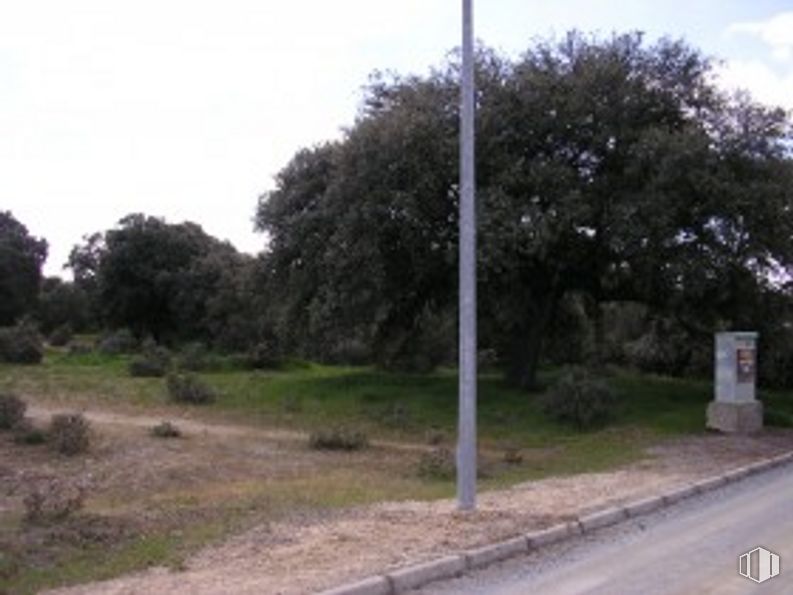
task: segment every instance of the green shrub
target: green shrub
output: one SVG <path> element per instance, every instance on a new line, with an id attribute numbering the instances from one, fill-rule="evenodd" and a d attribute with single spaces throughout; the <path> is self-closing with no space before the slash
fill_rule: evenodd
<path id="1" fill-rule="evenodd" d="M 764 409 L 764 426 L 788 428 L 793 427 L 793 416 L 787 413 L 777 410 L 769 408 Z"/>
<path id="2" fill-rule="evenodd" d="M 312 449 L 319 450 L 336 450 L 351 451 L 360 450 L 368 446 L 368 440 L 365 434 L 361 432 L 344 428 L 335 428 L 328 430 L 320 430 L 312 433 L 309 438 L 309 445 Z"/>
<path id="3" fill-rule="evenodd" d="M 71 356 L 87 355 L 93 352 L 93 348 L 90 344 L 84 343 L 73 343 L 75 342 L 69 344 L 68 349 L 68 355 Z"/>
<path id="4" fill-rule="evenodd" d="M 73 456 L 87 451 L 90 445 L 90 425 L 87 419 L 80 413 L 73 413 L 69 414 L 57 414 L 53 416 L 48 433 L 49 440 L 53 447 L 58 453 L 69 456 Z"/>
<path id="5" fill-rule="evenodd" d="M 13 441 L 18 444 L 29 445 L 37 445 L 45 443 L 47 439 L 47 435 L 44 429 L 38 427 L 29 418 L 24 418 L 12 427 L 13 435 Z"/>
<path id="6" fill-rule="evenodd" d="M 208 385 L 192 374 L 178 373 L 170 373 L 167 378 L 167 388 L 170 398 L 174 401 L 179 403 L 196 404 L 208 404 L 214 401 L 216 396 L 215 391 Z"/>
<path id="7" fill-rule="evenodd" d="M 112 333 L 104 335 L 100 338 L 97 344 L 97 350 L 101 353 L 107 355 L 113 355 L 133 353 L 138 350 L 139 345 L 133 334 L 127 329 L 122 329 Z"/>
<path id="8" fill-rule="evenodd" d="M 571 367 L 566 370 L 557 382 L 549 390 L 541 401 L 542 408 L 545 414 L 557 421 L 571 424 L 580 430 L 587 429 L 606 421 L 613 416 L 616 405 L 616 399 L 614 393 L 603 379 L 597 378 L 585 369 L 580 367 Z"/>
<path id="9" fill-rule="evenodd" d="M 168 421 L 164 421 L 154 426 L 150 430 L 150 434 L 155 437 L 160 438 L 178 438 L 183 435 L 176 425 Z"/>
<path id="10" fill-rule="evenodd" d="M 48 340 L 51 346 L 62 347 L 67 345 L 73 338 L 73 331 L 71 326 L 67 323 L 57 327 L 50 334 Z"/>
<path id="11" fill-rule="evenodd" d="M 130 361 L 128 368 L 131 376 L 136 377 L 161 377 L 165 376 L 171 365 L 171 355 L 167 348 L 159 346 L 152 342 L 146 342 L 143 347 L 142 354 Z"/>
<path id="12" fill-rule="evenodd" d="M 44 354 L 42 340 L 35 328 L 28 324 L 20 324 L 13 327 L 0 328 L 0 361 L 15 364 L 37 364 L 41 362 Z"/>
<path id="13" fill-rule="evenodd" d="M 0 429 L 11 429 L 23 420 L 27 406 L 23 400 L 12 394 L 8 393 L 0 393 Z"/>
<path id="14" fill-rule="evenodd" d="M 247 367 L 255 369 L 272 369 L 278 367 L 280 360 L 279 354 L 274 342 L 260 342 L 249 351 L 247 355 Z"/>
<path id="15" fill-rule="evenodd" d="M 183 347 L 178 360 L 178 367 L 183 370 L 196 372 L 205 371 L 211 368 L 212 364 L 206 347 L 201 342 L 194 342 L 188 344 Z"/>
<path id="16" fill-rule="evenodd" d="M 425 479 L 440 480 L 447 481 L 453 479 L 456 475 L 456 465 L 453 453 L 448 449 L 444 447 L 439 447 L 426 452 L 422 454 L 419 460 L 417 472 L 419 476 Z"/>

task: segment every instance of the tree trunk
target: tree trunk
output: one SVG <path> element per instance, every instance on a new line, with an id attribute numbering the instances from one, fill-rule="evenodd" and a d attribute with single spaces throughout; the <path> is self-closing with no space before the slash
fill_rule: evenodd
<path id="1" fill-rule="evenodd" d="M 546 333 L 549 326 L 554 305 L 559 296 L 553 294 L 545 297 L 541 304 L 527 312 L 526 319 L 519 324 L 513 333 L 508 348 L 506 378 L 509 384 L 528 390 L 535 390 L 539 388 L 537 374 Z"/>

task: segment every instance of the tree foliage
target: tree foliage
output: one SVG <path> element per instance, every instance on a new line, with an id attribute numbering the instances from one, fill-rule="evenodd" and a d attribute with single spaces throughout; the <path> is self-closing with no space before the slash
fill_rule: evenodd
<path id="1" fill-rule="evenodd" d="M 648 45 L 638 33 L 600 40 L 573 33 L 558 42 L 539 43 L 514 62 L 485 49 L 478 53 L 477 167 L 479 211 L 480 332 L 483 345 L 497 349 L 513 382 L 523 386 L 533 385 L 543 339 L 564 297 L 574 291 L 596 304 L 631 300 L 668 313 L 694 333 L 753 322 L 752 297 L 768 290 L 770 274 L 788 270 L 793 260 L 791 193 L 790 123 L 784 111 L 756 105 L 745 95 L 727 96 L 713 85 L 711 62 L 682 42 L 667 40 Z M 260 197 L 256 221 L 269 238 L 268 269 L 280 334 L 311 355 L 327 355 L 337 343 L 357 339 L 369 344 L 382 364 L 421 348 L 425 337 L 454 312 L 456 299 L 457 206 L 458 62 L 454 59 L 426 77 L 377 76 L 368 85 L 360 115 L 341 141 L 300 151 L 278 176 L 275 190 Z M 595 343 L 602 343 L 602 321 L 596 313 Z"/>
<path id="2" fill-rule="evenodd" d="M 35 305 L 41 280 L 41 269 L 46 259 L 48 249 L 46 241 L 31 236 L 27 228 L 8 211 L 0 211 L 0 326 L 12 325 L 22 316 L 30 312 Z"/>
<path id="3" fill-rule="evenodd" d="M 221 347 L 244 348 L 253 340 L 249 335 L 257 326 L 248 320 L 246 325 L 242 320 L 250 309 L 252 301 L 246 293 L 249 288 L 248 280 L 254 265 L 253 259 L 239 253 L 229 244 L 213 238 L 193 223 L 170 224 L 158 218 L 135 214 L 122 218 L 116 228 L 86 237 L 83 245 L 74 248 L 69 262 L 75 277 L 75 284 L 93 295 L 104 322 L 112 328 L 130 328 L 138 338 L 152 336 L 158 341 L 212 340 Z"/>

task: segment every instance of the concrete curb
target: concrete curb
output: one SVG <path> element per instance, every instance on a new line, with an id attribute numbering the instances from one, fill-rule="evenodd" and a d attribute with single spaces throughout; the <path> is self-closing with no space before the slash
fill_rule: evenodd
<path id="1" fill-rule="evenodd" d="M 386 575 L 390 583 L 393 593 L 400 593 L 417 588 L 437 580 L 452 578 L 462 574 L 467 568 L 466 557 L 458 555 L 453 555 L 428 562 L 423 564 L 407 567 L 390 573 Z"/>
<path id="2" fill-rule="evenodd" d="M 618 524 L 626 520 L 649 514 L 668 507 L 693 496 L 706 493 L 756 474 L 793 462 L 793 451 L 726 472 L 720 475 L 674 489 L 661 495 L 636 501 L 625 506 L 609 508 L 579 518 L 574 522 L 562 524 L 464 552 L 396 570 L 380 576 L 373 576 L 358 582 L 322 592 L 318 595 L 397 595 L 435 581 L 454 578 L 469 570 L 480 569 L 498 562 L 527 553 L 531 551 Z"/>

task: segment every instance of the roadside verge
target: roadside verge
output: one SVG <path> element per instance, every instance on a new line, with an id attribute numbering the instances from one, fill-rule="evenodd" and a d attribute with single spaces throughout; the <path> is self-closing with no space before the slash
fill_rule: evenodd
<path id="1" fill-rule="evenodd" d="M 406 566 L 390 572 L 321 592 L 321 595 L 396 595 L 425 586 L 431 582 L 455 578 L 468 571 L 477 570 L 507 559 L 532 552 L 544 547 L 615 525 L 623 521 L 658 511 L 693 496 L 709 492 L 759 473 L 793 462 L 793 451 L 748 465 L 647 498 L 621 506 L 607 508 L 566 523 L 518 536 L 475 549 L 465 550 L 457 554 L 443 557 L 419 564 Z"/>

